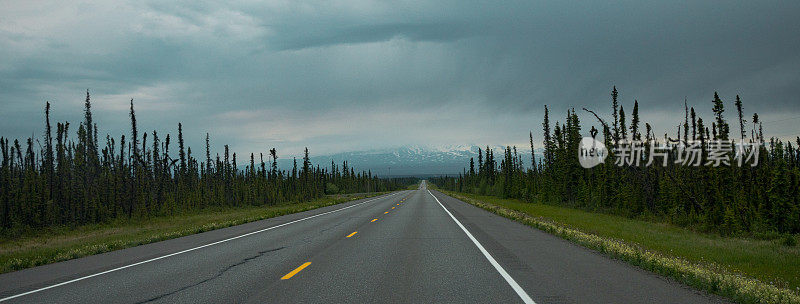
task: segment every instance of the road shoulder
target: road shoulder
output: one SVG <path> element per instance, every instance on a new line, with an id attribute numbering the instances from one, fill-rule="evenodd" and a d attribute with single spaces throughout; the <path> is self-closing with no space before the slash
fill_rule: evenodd
<path id="1" fill-rule="evenodd" d="M 373 200 L 380 199 L 406 191 L 400 191 L 375 197 L 359 199 L 314 209 L 251 222 L 171 239 L 113 251 L 21 270 L 14 272 L 0 274 L 0 298 L 90 275 L 182 251 L 246 234 L 283 224 L 345 208 Z"/>
<path id="2" fill-rule="evenodd" d="M 582 247 L 545 232 L 487 211 L 437 191 L 432 191 L 440 200 L 475 236 L 495 257 L 533 298 L 536 302 L 604 302 L 709 303 L 722 303 L 727 300 L 694 289 L 670 279 L 605 256 L 596 251 Z"/>

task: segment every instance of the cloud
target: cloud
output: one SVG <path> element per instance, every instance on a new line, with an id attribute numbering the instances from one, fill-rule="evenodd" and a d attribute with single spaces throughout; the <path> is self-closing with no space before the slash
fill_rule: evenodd
<path id="1" fill-rule="evenodd" d="M 471 36 L 469 25 L 434 23 L 413 24 L 407 23 L 391 23 L 389 24 L 378 24 L 349 26 L 338 29 L 328 29 L 318 33 L 312 33 L 306 36 L 302 35 L 294 36 L 284 35 L 274 40 L 280 50 L 295 50 L 307 48 L 346 44 L 357 44 L 388 41 L 394 38 L 402 38 L 413 42 L 420 41 L 448 42 Z"/>
<path id="2" fill-rule="evenodd" d="M 651 122 L 659 133 L 670 132 L 681 117 L 684 97 L 704 115 L 710 115 L 710 99 L 717 90 L 729 104 L 738 93 L 744 100 L 747 117 L 757 110 L 763 119 L 800 116 L 796 98 L 800 93 L 800 3 L 762 3 L 742 0 L 721 4 L 712 1 L 672 2 L 636 1 L 614 4 L 603 1 L 507 1 L 502 3 L 450 1 L 412 2 L 357 1 L 175 2 L 122 2 L 88 1 L 81 4 L 7 1 L 0 17 L 0 104 L 0 135 L 20 137 L 42 130 L 38 120 L 45 100 L 53 101 L 55 118 L 79 122 L 84 91 L 91 88 L 102 130 L 117 135 L 127 130 L 127 105 L 134 98 L 143 128 L 174 133 L 178 122 L 183 122 L 190 145 L 200 146 L 207 130 L 220 145 L 226 143 L 243 150 L 262 150 L 268 145 L 295 152 L 305 145 L 322 153 L 401 144 L 526 144 L 528 129 L 539 133 L 543 105 L 548 104 L 557 120 L 569 109 L 586 107 L 608 114 L 610 86 L 617 85 L 626 108 L 639 99 L 644 120 Z M 773 124 L 776 133 L 800 133 L 789 124 Z M 593 117 L 581 115 L 583 122 L 594 122 Z"/>

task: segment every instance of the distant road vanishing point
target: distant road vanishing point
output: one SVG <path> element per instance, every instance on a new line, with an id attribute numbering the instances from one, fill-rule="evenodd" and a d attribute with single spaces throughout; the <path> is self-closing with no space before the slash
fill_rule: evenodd
<path id="1" fill-rule="evenodd" d="M 578 246 L 546 233 L 493 214 L 428 188 L 424 181 L 417 190 L 408 190 L 184 237 L 0 275 L 0 300 L 4 303 L 290 303 L 665 303 L 714 303 L 722 300 Z"/>

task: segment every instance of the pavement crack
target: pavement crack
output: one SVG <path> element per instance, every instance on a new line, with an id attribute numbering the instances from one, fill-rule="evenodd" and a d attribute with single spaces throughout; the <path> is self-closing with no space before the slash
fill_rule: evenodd
<path id="1" fill-rule="evenodd" d="M 333 229 L 343 225 L 351 220 L 350 218 L 346 218 L 346 219 L 339 221 L 336 222 L 317 231 L 317 233 L 313 235 L 308 235 L 300 240 L 304 243 L 310 243 L 316 238 L 319 236 L 324 234 L 329 231 L 332 231 Z"/>
<path id="2" fill-rule="evenodd" d="M 263 256 L 268 253 L 273 252 L 287 248 L 285 247 L 280 247 L 262 251 L 260 251 L 254 256 L 247 257 L 236 263 L 230 265 L 220 270 L 214 275 L 210 277 L 189 285 L 180 288 L 169 292 L 158 295 L 143 301 L 137 302 L 138 303 L 148 303 L 156 301 L 164 298 L 171 295 L 184 291 L 188 289 L 205 283 L 211 281 L 220 277 L 228 271 L 236 267 Z"/>

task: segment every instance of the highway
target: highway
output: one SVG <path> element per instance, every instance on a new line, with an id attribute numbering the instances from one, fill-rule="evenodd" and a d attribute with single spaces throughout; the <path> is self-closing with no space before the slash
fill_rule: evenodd
<path id="1" fill-rule="evenodd" d="M 395 303 L 719 303 L 720 299 L 599 254 L 543 232 L 501 217 L 427 188 L 424 181 L 418 190 L 408 190 L 165 241 L 0 275 L 0 302 L 5 303 Z"/>

